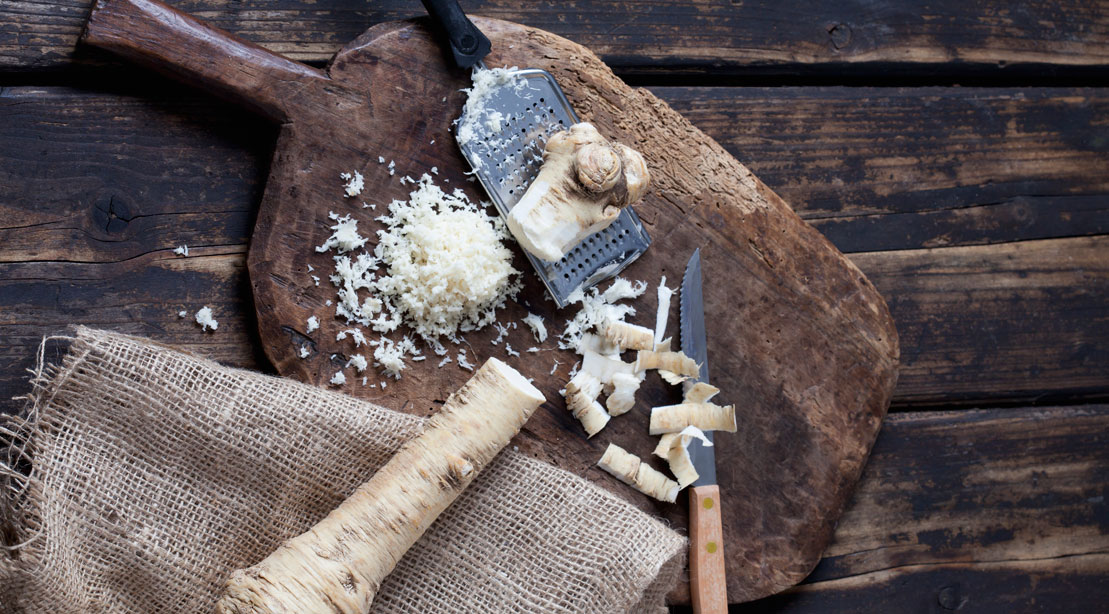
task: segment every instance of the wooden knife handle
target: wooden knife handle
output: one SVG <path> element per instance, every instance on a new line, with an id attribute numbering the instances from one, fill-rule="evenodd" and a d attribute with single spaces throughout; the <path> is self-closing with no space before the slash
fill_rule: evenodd
<path id="1" fill-rule="evenodd" d="M 690 551 L 690 585 L 692 606 L 694 614 L 726 614 L 728 610 L 719 487 L 715 485 L 693 487 L 689 492 Z"/>
<path id="2" fill-rule="evenodd" d="M 198 82 L 220 96 L 248 107 L 277 122 L 289 121 L 290 103 L 305 93 L 305 89 L 328 81 L 323 72 L 283 57 L 254 44 L 237 38 L 200 20 L 155 0 L 96 0 L 81 38 L 83 42 L 106 49 L 190 83 Z"/>

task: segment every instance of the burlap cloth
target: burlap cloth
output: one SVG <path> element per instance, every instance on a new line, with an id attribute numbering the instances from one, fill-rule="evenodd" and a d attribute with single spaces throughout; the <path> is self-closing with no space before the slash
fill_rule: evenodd
<path id="1" fill-rule="evenodd" d="M 283 540 L 310 527 L 376 471 L 422 425 L 420 419 L 312 386 L 231 368 L 138 338 L 79 328 L 60 364 L 38 370 L 26 417 L 9 420 L 5 436 L 12 443 L 0 457 L 0 538 L 8 547 L 0 552 L 0 613 L 210 613 L 228 573 L 261 560 Z M 686 540 L 657 520 L 578 477 L 507 449 L 491 464 L 403 558 L 374 600 L 372 612 L 450 613 L 533 612 L 656 612 L 681 572 Z"/>

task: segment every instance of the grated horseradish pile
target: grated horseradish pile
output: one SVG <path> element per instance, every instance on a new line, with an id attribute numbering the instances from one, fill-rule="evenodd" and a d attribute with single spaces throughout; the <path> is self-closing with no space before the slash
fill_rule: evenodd
<path id="1" fill-rule="evenodd" d="M 384 373 L 398 379 L 407 359 L 418 361 L 425 358 L 411 336 L 396 340 L 385 337 L 405 324 L 440 357 L 448 353 L 442 339 L 457 343 L 459 333 L 480 329 L 495 321 L 497 311 L 520 290 L 520 273 L 512 265 L 512 253 L 503 243 L 509 236 L 502 220 L 470 201 L 460 188 L 448 193 L 442 190 L 427 173 L 418 180 L 405 179 L 416 186 L 407 200 L 395 200 L 388 205 L 388 213 L 374 218 L 384 225 L 371 249 L 366 248 L 370 240 L 359 233 L 357 218 L 330 212 L 332 234 L 315 251 L 334 251 L 335 268 L 329 279 L 337 289 L 334 315 L 353 327 L 338 333 L 337 340 L 352 338 L 357 349 L 364 345 L 372 349 L 373 361 Z M 345 197 L 359 196 L 363 185 L 361 174 L 343 173 Z M 355 354 L 346 365 L 363 373 L 370 364 L 362 354 Z M 367 339 L 363 327 L 381 334 L 378 339 Z M 468 366 L 464 349 L 456 359 L 461 367 Z M 310 317 L 306 330 L 316 329 L 316 316 Z M 346 378 L 334 377 L 332 384 L 341 385 Z"/>

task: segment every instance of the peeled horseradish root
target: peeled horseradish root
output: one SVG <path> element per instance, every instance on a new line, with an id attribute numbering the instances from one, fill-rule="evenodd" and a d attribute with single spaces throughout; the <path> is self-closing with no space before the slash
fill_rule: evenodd
<path id="1" fill-rule="evenodd" d="M 607 141 L 591 123 L 582 122 L 554 134 L 547 141 L 541 170 L 521 199 L 512 209 L 507 219 L 507 225 L 521 246 L 536 257 L 546 261 L 557 261 L 584 238 L 605 228 L 617 218 L 623 208 L 639 200 L 646 191 L 650 178 L 643 156 L 625 145 Z"/>
<path id="2" fill-rule="evenodd" d="M 513 437 L 545 398 L 520 373 L 492 357 L 462 386 L 428 422 L 422 434 L 406 443 L 386 465 L 319 523 L 305 533 L 287 541 L 261 563 L 232 574 L 214 611 L 218 614 L 303 614 L 321 612 L 332 614 L 362 614 L 367 612 L 381 583 L 405 553 L 444 510 Z"/>

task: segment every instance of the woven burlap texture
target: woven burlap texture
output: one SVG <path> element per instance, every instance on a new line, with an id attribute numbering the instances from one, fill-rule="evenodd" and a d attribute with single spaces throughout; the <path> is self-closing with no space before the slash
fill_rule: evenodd
<path id="1" fill-rule="evenodd" d="M 401 444 L 420 430 L 422 420 L 343 395 L 291 381 L 227 367 L 147 340 L 78 327 L 63 358 L 56 366 L 39 368 L 25 417 L 8 421 L 6 459 L 0 455 L 0 537 L 8 546 L 0 555 L 0 613 L 210 613 L 230 571 L 259 562 L 282 541 L 309 528 L 384 464 Z M 376 595 L 372 613 L 615 612 L 658 612 L 681 572 L 687 541 L 662 523 L 581 478 L 507 449 L 483 472 L 404 557 Z"/>

